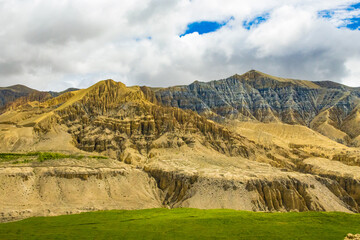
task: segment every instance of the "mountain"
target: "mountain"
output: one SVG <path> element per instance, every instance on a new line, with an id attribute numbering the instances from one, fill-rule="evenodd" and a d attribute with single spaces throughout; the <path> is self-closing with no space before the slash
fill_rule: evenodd
<path id="1" fill-rule="evenodd" d="M 129 141 L 134 151 L 143 154 L 148 154 L 152 147 L 157 144 L 163 145 L 159 138 L 167 135 L 166 147 L 171 139 L 171 144 L 178 145 L 195 142 L 195 138 L 188 134 L 198 134 L 202 142 L 206 142 L 221 152 L 230 154 L 249 155 L 241 146 L 241 142 L 245 140 L 239 136 L 232 135 L 227 129 L 192 112 L 174 108 L 165 108 L 152 102 L 149 93 L 146 88 L 134 87 L 127 87 L 123 84 L 110 80 L 100 82 L 89 88 L 67 93 L 43 102 L 39 101 L 8 108 L 9 110 L 0 116 L 0 122 L 5 123 L 10 122 L 18 126 L 29 127 L 34 127 L 34 130 L 40 133 L 46 133 L 52 130 L 52 125 L 62 124 L 66 126 L 73 137 L 75 146 L 82 150 L 102 152 L 107 151 L 114 154 L 122 153 Z M 106 135 L 98 129 L 109 130 Z M 26 117 L 23 115 L 26 108 Z M 154 140 L 159 140 L 156 144 Z"/>
<path id="2" fill-rule="evenodd" d="M 226 79 L 208 82 L 195 82 L 187 86 L 178 86 L 155 90 L 157 100 L 166 106 L 178 107 L 182 109 L 190 109 L 220 122 L 225 118 L 229 120 L 271 122 L 280 122 L 288 124 L 298 124 L 306 126 L 336 141 L 352 146 L 360 146 L 358 141 L 359 131 L 354 129 L 358 129 L 360 125 L 359 119 L 355 117 L 359 114 L 360 90 L 356 88 L 351 88 L 340 84 L 329 82 L 314 82 L 274 77 L 254 70 L 252 70 L 242 75 L 235 75 Z"/>
<path id="3" fill-rule="evenodd" d="M 55 97 L 67 92 L 71 91 L 75 91 L 79 89 L 74 88 L 70 88 L 65 90 L 61 92 L 45 91 L 39 91 L 19 84 L 17 85 L 6 87 L 0 87 L 0 113 L 10 106 L 11 105 L 20 105 L 28 102 L 35 101 L 44 101 L 53 97 Z"/>
<path id="4" fill-rule="evenodd" d="M 0 87 L 0 108 L 7 104 L 9 102 L 11 102 L 17 99 L 18 98 L 23 97 L 28 95 L 32 92 L 37 91 L 35 90 L 22 85 L 13 85 L 15 86 L 4 87 Z"/>
<path id="5" fill-rule="evenodd" d="M 137 86 L 128 87 L 111 79 L 102 81 L 88 88 L 72 91 L 53 97 L 16 101 L 8 105 L 4 113 L 0 115 L 0 152 L 30 153 L 29 157 L 14 161 L 14 155 L 6 155 L 0 162 L 0 180 L 7 186 L 0 188 L 0 211 L 3 221 L 37 215 L 51 215 L 116 208 L 127 209 L 150 207 L 228 208 L 255 211 L 329 211 L 360 212 L 360 150 L 332 140 L 317 130 L 324 126 L 323 120 L 337 105 L 344 115 L 342 122 L 350 124 L 338 130 L 345 133 L 349 141 L 355 141 L 357 133 L 352 125 L 357 123 L 357 89 L 326 88 L 313 82 L 272 77 L 256 71 L 251 71 L 242 75 L 236 75 L 227 79 L 207 83 L 195 82 L 191 85 L 155 89 Z M 55 160 L 35 161 L 32 156 L 42 151 L 66 153 L 68 157 L 61 159 L 55 153 Z M 349 108 L 345 110 L 344 105 L 347 101 Z M 108 159 L 97 158 L 98 154 Z M 322 130 L 328 134 L 328 127 Z"/>
<path id="6" fill-rule="evenodd" d="M 69 88 L 65 90 L 60 92 L 49 91 L 49 92 L 52 97 L 56 97 L 63 94 L 67 92 L 70 92 L 80 90 L 77 88 Z"/>

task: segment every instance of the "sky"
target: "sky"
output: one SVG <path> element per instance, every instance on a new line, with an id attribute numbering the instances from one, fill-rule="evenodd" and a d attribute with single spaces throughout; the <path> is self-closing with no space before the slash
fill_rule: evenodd
<path id="1" fill-rule="evenodd" d="M 128 85 L 167 86 L 189 84 L 196 80 L 207 81 L 226 78 L 235 74 L 241 74 L 254 69 L 276 76 L 316 81 L 329 80 L 360 88 L 360 2 L 343 0 L 166 0 L 135 0 L 129 1 L 107 0 L 0 0 L 0 86 L 23 84 L 36 89 L 60 91 L 70 87 L 85 88 L 101 80 L 110 78 Z"/>

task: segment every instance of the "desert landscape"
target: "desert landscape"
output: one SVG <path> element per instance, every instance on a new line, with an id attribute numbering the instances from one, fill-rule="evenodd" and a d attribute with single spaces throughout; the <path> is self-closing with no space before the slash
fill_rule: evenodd
<path id="1" fill-rule="evenodd" d="M 0 239 L 12 240 L 23 239 L 176 239 L 317 240 L 360 239 L 360 2 L 355 0 L 280 1 L 276 0 L 173 0 L 102 1 L 98 0 L 11 0 L 0 3 Z"/>
<path id="2" fill-rule="evenodd" d="M 121 209 L 170 208 L 230 209 L 253 211 L 331 211 L 359 213 L 360 200 L 360 149 L 357 144 L 359 120 L 360 90 L 340 85 L 333 87 L 331 83 L 319 85 L 315 82 L 278 78 L 252 70 L 244 74 L 206 83 L 196 82 L 190 85 L 155 89 L 143 86 L 128 87 L 121 83 L 110 80 L 101 81 L 86 89 L 72 90 L 59 94 L 36 91 L 22 92 L 18 86 L 1 89 L 2 95 L 12 93 L 11 101 L 4 101 L 0 118 L 1 152 L 0 174 L 1 180 L 1 221 L 9 221 L 34 216 L 49 216 L 98 210 Z M 282 92 L 292 92 L 282 96 Z M 325 128 L 329 134 L 324 135 Z"/>

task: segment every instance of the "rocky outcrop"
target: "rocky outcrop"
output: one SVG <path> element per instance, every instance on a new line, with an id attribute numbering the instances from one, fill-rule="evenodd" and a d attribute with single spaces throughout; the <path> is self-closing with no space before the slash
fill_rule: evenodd
<path id="1" fill-rule="evenodd" d="M 314 188 L 314 185 L 309 185 L 298 180 L 289 178 L 289 179 L 279 180 L 270 182 L 261 180 L 255 180 L 247 182 L 246 187 L 247 191 L 255 191 L 259 196 L 258 200 L 253 201 L 254 206 L 258 209 L 265 211 L 292 211 L 296 210 L 301 212 L 304 211 L 325 211 L 324 207 L 317 201 L 313 197 L 309 191 L 309 188 Z"/>
<path id="2" fill-rule="evenodd" d="M 164 195 L 163 200 L 163 205 L 171 207 L 177 206 L 187 199 L 191 197 L 191 195 L 189 191 L 193 184 L 197 181 L 198 177 L 197 175 L 193 175 L 189 176 L 190 175 L 183 174 L 176 172 L 171 172 L 165 171 L 158 169 L 145 168 L 144 170 L 150 174 L 156 181 L 159 188 L 163 191 Z"/>
<path id="3" fill-rule="evenodd" d="M 347 236 L 343 239 L 346 240 L 360 240 L 360 234 L 352 234 L 351 233 L 347 234 Z"/>

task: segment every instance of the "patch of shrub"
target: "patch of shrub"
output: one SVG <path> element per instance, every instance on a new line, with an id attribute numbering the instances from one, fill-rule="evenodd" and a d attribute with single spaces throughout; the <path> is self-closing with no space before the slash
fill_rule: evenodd
<path id="1" fill-rule="evenodd" d="M 86 157 L 86 156 L 81 155 L 56 153 L 54 152 L 31 152 L 29 153 L 0 153 L 0 161 L 4 162 L 8 161 L 17 160 L 11 163 L 14 163 L 12 164 L 24 163 L 28 163 L 34 160 L 36 160 L 40 162 L 43 162 L 49 160 L 63 159 L 67 158 L 76 159 L 82 159 Z M 99 159 L 108 159 L 108 157 L 102 156 L 87 156 L 88 158 Z M 31 157 L 35 159 L 26 159 L 23 161 L 18 160 L 25 157 Z"/>

